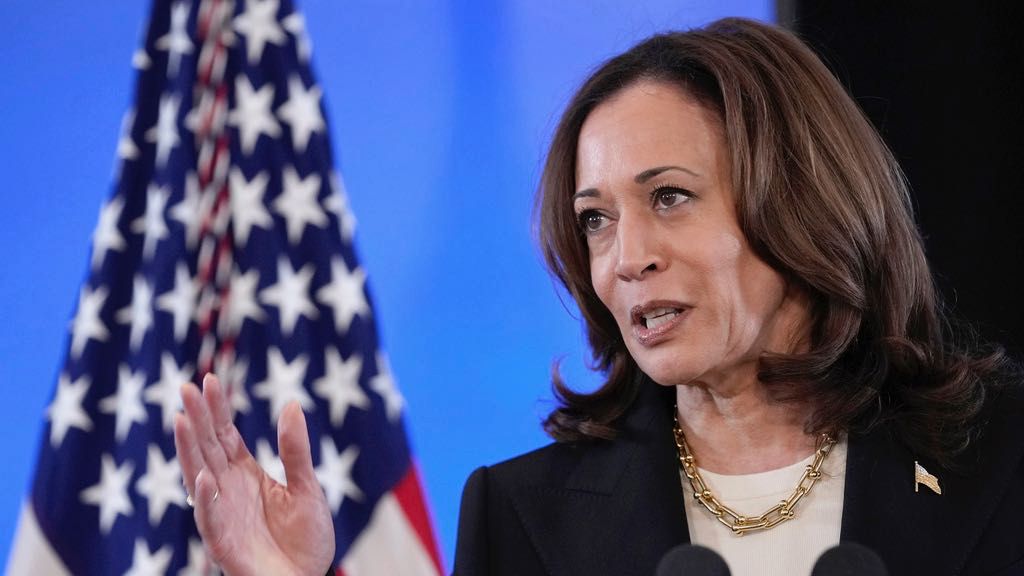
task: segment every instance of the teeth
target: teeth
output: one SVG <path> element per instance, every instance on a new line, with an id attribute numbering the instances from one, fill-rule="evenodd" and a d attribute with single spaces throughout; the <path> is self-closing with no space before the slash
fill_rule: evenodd
<path id="1" fill-rule="evenodd" d="M 676 309 L 668 307 L 663 307 L 656 309 L 652 310 L 643 315 L 645 320 L 650 320 L 667 314 L 678 313 Z"/>
<path id="2" fill-rule="evenodd" d="M 646 325 L 647 329 L 654 329 L 670 321 L 680 313 L 673 309 L 662 309 L 659 311 L 654 311 L 651 313 L 645 315 Z"/>

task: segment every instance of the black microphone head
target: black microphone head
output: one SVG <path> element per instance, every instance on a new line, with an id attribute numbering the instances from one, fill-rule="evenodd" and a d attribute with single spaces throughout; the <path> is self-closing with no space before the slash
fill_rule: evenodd
<path id="1" fill-rule="evenodd" d="M 872 550 L 860 544 L 853 542 L 844 542 L 825 551 L 817 560 L 812 570 L 811 576 L 888 576 L 888 572 L 882 559 Z"/>
<path id="2" fill-rule="evenodd" d="M 673 548 L 663 556 L 657 567 L 656 576 L 684 576 L 688 575 L 711 576 L 730 576 L 730 570 L 722 557 L 715 552 L 702 546 L 687 544 L 682 544 Z"/>

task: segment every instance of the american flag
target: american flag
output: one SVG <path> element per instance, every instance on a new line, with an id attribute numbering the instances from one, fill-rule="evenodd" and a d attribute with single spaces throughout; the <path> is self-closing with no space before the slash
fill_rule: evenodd
<path id="1" fill-rule="evenodd" d="M 403 424 L 404 404 L 379 344 L 366 283 L 353 246 L 354 222 L 340 178 L 333 170 L 320 89 L 310 69 L 310 48 L 302 17 L 289 0 L 155 0 L 144 45 L 132 58 L 138 71 L 135 108 L 126 114 L 118 147 L 118 181 L 94 232 L 88 278 L 82 286 L 56 391 L 47 411 L 37 467 L 8 568 L 10 574 L 215 574 L 205 555 L 186 499 L 172 437 L 174 415 L 180 408 L 179 385 L 214 370 L 229 391 L 236 423 L 259 462 L 273 476 L 283 481 L 283 469 L 276 453 L 275 421 L 285 404 L 297 399 L 308 417 L 316 471 L 333 514 L 337 537 L 336 573 L 350 575 L 439 575 L 442 567 Z"/>

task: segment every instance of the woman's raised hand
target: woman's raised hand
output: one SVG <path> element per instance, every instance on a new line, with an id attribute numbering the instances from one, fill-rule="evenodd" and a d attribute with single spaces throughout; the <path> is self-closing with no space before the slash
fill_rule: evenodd
<path id="1" fill-rule="evenodd" d="M 216 377 L 209 373 L 204 379 L 202 392 L 191 382 L 181 388 L 184 410 L 175 420 L 175 443 L 186 487 L 194 506 L 194 514 L 201 537 L 214 562 L 230 576 L 265 574 L 322 575 L 327 572 L 333 559 L 335 544 L 333 525 L 327 502 L 315 475 L 304 416 L 295 401 L 282 411 L 278 424 L 278 445 L 288 485 L 281 485 L 264 472 L 247 448 L 232 421 L 227 399 Z"/>

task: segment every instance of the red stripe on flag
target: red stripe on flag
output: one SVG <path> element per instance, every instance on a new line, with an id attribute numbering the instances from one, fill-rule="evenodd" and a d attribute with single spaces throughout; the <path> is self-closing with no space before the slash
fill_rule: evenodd
<path id="1" fill-rule="evenodd" d="M 416 465 L 411 463 L 405 475 L 393 489 L 393 493 L 410 523 L 420 540 L 424 550 L 428 552 L 437 570 L 437 574 L 444 574 L 439 551 L 428 509 L 424 498 Z"/>

